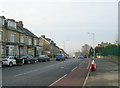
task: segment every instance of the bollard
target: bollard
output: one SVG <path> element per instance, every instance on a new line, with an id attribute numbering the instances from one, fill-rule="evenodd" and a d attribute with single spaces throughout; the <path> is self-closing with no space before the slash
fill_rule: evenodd
<path id="1" fill-rule="evenodd" d="M 90 72 L 93 72 L 94 71 L 95 73 L 96 69 L 96 64 L 94 60 L 91 61 Z"/>

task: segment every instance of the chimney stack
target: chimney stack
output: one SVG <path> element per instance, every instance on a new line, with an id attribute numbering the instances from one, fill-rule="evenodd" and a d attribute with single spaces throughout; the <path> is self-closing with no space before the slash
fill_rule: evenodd
<path id="1" fill-rule="evenodd" d="M 41 35 L 41 37 L 45 38 L 45 35 Z"/>
<path id="2" fill-rule="evenodd" d="M 18 23 L 17 21 L 17 25 L 20 27 L 23 27 L 23 23 L 24 22 L 20 21 Z"/>

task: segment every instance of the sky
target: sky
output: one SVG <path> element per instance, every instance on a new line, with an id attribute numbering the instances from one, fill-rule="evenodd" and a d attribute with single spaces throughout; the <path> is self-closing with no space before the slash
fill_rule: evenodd
<path id="1" fill-rule="evenodd" d="M 23 21 L 24 27 L 29 29 L 32 32 L 39 37 L 42 35 L 44 35 L 49 38 L 51 38 L 60 48 L 64 48 L 64 44 L 65 46 L 65 51 L 69 53 L 72 52 L 79 51 L 84 44 L 87 44 L 93 46 L 93 36 L 92 34 L 88 34 L 87 32 L 94 33 L 95 35 L 95 45 L 96 45 L 102 42 L 109 42 L 113 43 L 117 40 L 118 34 L 118 0 L 0 0 L 0 15 L 4 15 L 6 18 L 13 19 L 16 21 Z"/>

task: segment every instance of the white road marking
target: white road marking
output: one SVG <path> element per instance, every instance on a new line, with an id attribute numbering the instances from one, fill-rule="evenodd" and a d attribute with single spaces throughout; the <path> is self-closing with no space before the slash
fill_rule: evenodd
<path id="1" fill-rule="evenodd" d="M 66 74 L 54 82 L 50 85 L 48 86 L 52 86 L 62 79 L 68 75 Z"/>
<path id="2" fill-rule="evenodd" d="M 60 67 L 61 69 L 65 67 Z"/>
<path id="3" fill-rule="evenodd" d="M 86 69 L 89 69 L 90 63 L 90 59 L 88 65 Z"/>
<path id="4" fill-rule="evenodd" d="M 34 72 L 41 70 L 42 69 L 38 69 L 30 71 L 29 71 L 15 75 L 13 76 L 16 77 L 28 74 Z M 51 68 L 49 67 L 53 68 L 51 67 L 53 66 L 59 65 L 65 62 L 61 62 L 56 64 L 54 64 L 46 67 L 43 69 L 47 68 Z M 71 60 L 66 63 L 66 64 L 70 62 L 71 62 Z"/>
<path id="5" fill-rule="evenodd" d="M 78 68 L 76 67 L 71 70 L 72 71 L 73 71 Z"/>
<path id="6" fill-rule="evenodd" d="M 38 69 L 30 71 L 23 73 L 13 76 L 15 77 L 23 75 L 34 72 L 40 70 Z"/>
<path id="7" fill-rule="evenodd" d="M 85 80 L 82 88 L 84 88 L 88 79 L 90 72 L 90 67 L 87 75 L 87 76 Z M 88 67 L 90 65 L 89 63 Z M 90 60 L 89 61 L 90 63 Z"/>

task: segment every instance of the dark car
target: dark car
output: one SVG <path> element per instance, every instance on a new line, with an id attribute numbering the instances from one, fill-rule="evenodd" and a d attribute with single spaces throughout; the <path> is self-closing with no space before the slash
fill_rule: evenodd
<path id="1" fill-rule="evenodd" d="M 50 57 L 49 57 L 46 55 L 40 55 L 38 58 L 38 62 L 43 62 L 50 61 Z"/>
<path id="2" fill-rule="evenodd" d="M 36 63 L 37 62 L 37 58 L 36 60 L 32 55 L 24 55 L 26 56 L 22 56 L 21 59 L 23 59 L 24 64 L 29 64 Z"/>
<path id="3" fill-rule="evenodd" d="M 57 54 L 56 57 L 56 61 L 61 61 L 65 60 L 65 58 L 64 54 Z"/>
<path id="4" fill-rule="evenodd" d="M 21 58 L 19 58 L 15 56 L 14 58 L 16 61 L 17 65 L 23 65 L 24 64 L 24 60 Z"/>

